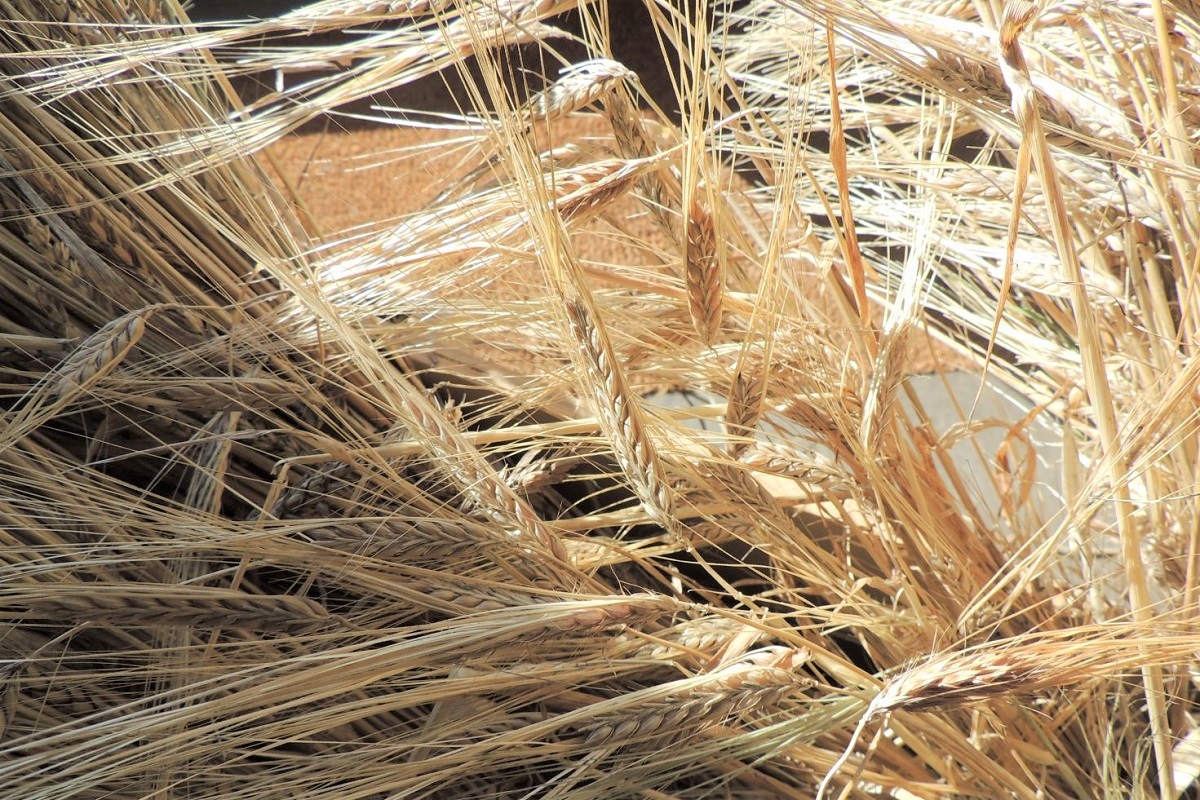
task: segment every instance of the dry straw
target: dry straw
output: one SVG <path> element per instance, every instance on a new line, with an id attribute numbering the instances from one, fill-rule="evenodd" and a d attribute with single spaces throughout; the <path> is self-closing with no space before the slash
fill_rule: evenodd
<path id="1" fill-rule="evenodd" d="M 193 25 L 175 3 L 12 3 L 0 9 L 0 789 L 0 800 L 115 798 L 809 798 L 813 797 L 1164 798 L 1194 790 L 1200 509 L 1196 498 L 1198 334 L 1196 161 L 1200 18 L 1187 2 L 782 2 L 633 4 L 662 76 L 614 59 L 629 8 L 605 1 L 323 2 L 240 24 Z M 342 116 L 458 72 L 465 91 L 453 116 L 393 109 L 385 151 L 348 163 L 272 164 L 280 138 L 301 127 L 341 128 Z M 931 404 L 910 378 L 924 352 L 1009 385 L 1034 408 L 1016 425 Z M 372 208 L 361 229 L 326 224 L 319 201 L 365 206 L 369 182 L 411 197 L 412 214 Z M 1015 447 L 1037 424 L 1061 431 L 1060 482 L 1053 449 Z M 333 196 L 319 185 L 324 167 L 353 173 L 356 192 Z M 414 144 L 405 125 L 446 127 Z M 1058 491 L 1048 508 L 1025 499 Z"/>

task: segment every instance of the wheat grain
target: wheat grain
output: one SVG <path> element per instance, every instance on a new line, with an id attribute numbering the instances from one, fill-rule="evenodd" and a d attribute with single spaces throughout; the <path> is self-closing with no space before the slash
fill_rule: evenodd
<path id="1" fill-rule="evenodd" d="M 1156 633 L 1141 631 L 1135 623 L 1127 623 L 1069 635 L 1063 633 L 1039 634 L 964 652 L 953 652 L 933 657 L 889 680 L 872 703 L 872 713 L 881 714 L 894 710 L 925 711 L 983 702 L 998 696 L 1018 694 L 1026 695 L 1070 686 L 1135 668 L 1140 649 L 1150 648 L 1155 651 L 1153 664 L 1171 664 L 1184 653 L 1171 638 L 1175 626 L 1165 621 Z"/>

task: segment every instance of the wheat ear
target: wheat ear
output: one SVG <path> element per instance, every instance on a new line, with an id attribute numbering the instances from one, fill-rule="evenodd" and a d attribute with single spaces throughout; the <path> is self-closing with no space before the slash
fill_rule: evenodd
<path id="1" fill-rule="evenodd" d="M 504 538 L 495 536 L 482 526 L 465 520 L 437 519 L 386 519 L 381 520 L 341 520 L 336 523 L 303 531 L 303 537 L 317 546 L 379 559 L 399 561 L 406 563 L 431 563 L 444 565 L 487 553 L 493 548 L 507 546 L 512 550 L 517 544 Z"/>
<path id="2" fill-rule="evenodd" d="M 686 225 L 685 272 L 689 311 L 694 328 L 704 344 L 711 345 L 717 339 L 722 321 L 723 279 L 720 261 L 718 257 L 715 227 L 712 216 L 699 202 L 693 200 L 690 206 Z"/>
<path id="3" fill-rule="evenodd" d="M 61 363 L 51 384 L 50 393 L 53 397 L 63 398 L 83 392 L 114 369 L 136 345 L 145 332 L 147 319 L 159 310 L 162 306 L 150 306 L 126 313 L 110 321 L 90 336 Z"/>
<path id="4" fill-rule="evenodd" d="M 563 219 L 569 222 L 580 220 L 594 214 L 631 189 L 640 176 L 644 175 L 657 166 L 653 161 L 629 161 L 618 159 L 610 159 L 577 167 L 567 172 L 555 172 L 553 185 L 554 205 Z"/>
<path id="5" fill-rule="evenodd" d="M 739 437 L 751 437 L 760 419 L 766 388 L 765 374 L 752 366 L 743 359 L 739 364 L 731 380 L 726 409 L 725 423 L 727 431 L 732 435 Z M 750 444 L 744 439 L 739 438 L 730 440 L 729 453 L 735 457 Z"/>
<path id="6" fill-rule="evenodd" d="M 621 156 L 632 159 L 647 159 L 657 156 L 658 151 L 642 117 L 622 87 L 616 87 L 604 100 L 605 113 L 610 120 Z M 675 175 L 665 170 L 647 174 L 640 180 L 639 185 L 646 195 L 645 204 L 657 225 L 678 242 L 678 233 L 670 212 L 679 209 L 683 192 Z"/>
<path id="7" fill-rule="evenodd" d="M 607 95 L 621 82 L 637 82 L 637 75 L 618 62 L 603 57 L 574 64 L 562 70 L 557 80 L 544 90 L 533 97 L 518 111 L 525 123 L 535 123 L 556 119 L 591 105 Z"/>
<path id="8" fill-rule="evenodd" d="M 211 628 L 242 628 L 250 630 L 273 630 L 311 624 L 329 619 L 329 611 L 318 602 L 306 598 L 287 595 L 253 595 L 238 590 L 209 587 L 189 587 L 180 585 L 120 584 L 114 585 L 92 584 L 69 585 L 57 584 L 45 587 L 33 586 L 12 588 L 0 598 L 0 615 L 22 617 L 147 627 L 184 626 Z"/>
<path id="9" fill-rule="evenodd" d="M 565 306 L 569 329 L 579 348 L 586 371 L 591 380 L 594 413 L 613 442 L 617 460 L 646 511 L 652 519 L 670 530 L 677 528 L 672 509 L 673 503 L 667 480 L 655 446 L 646 433 L 640 409 L 615 361 L 614 350 L 605 330 L 594 317 L 582 298 L 566 299 Z"/>
<path id="10" fill-rule="evenodd" d="M 623 699 L 623 708 L 599 715 L 577 729 L 586 747 L 623 745 L 638 741 L 693 733 L 718 722 L 726 717 L 756 708 L 770 708 L 786 696 L 812 684 L 812 680 L 797 673 L 796 669 L 806 662 L 810 655 L 807 650 L 772 647 L 751 654 L 736 663 L 695 679 L 686 679 L 661 687 L 634 693 Z"/>

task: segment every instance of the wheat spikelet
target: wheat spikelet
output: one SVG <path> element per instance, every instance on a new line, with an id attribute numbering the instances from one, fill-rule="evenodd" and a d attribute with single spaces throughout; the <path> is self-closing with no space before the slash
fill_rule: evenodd
<path id="1" fill-rule="evenodd" d="M 1065 24 L 1076 26 L 1086 25 L 1093 18 L 1105 18 L 1121 23 L 1140 33 L 1153 34 L 1156 21 L 1156 4 L 1150 0 L 1111 0 L 1105 3 L 1094 3 L 1087 0 L 1061 0 L 1047 7 L 1039 16 L 1039 22 L 1044 25 Z M 1177 28 L 1177 9 L 1163 3 L 1161 9 L 1168 32 L 1173 34 Z"/>
<path id="2" fill-rule="evenodd" d="M 499 626 L 504 626 L 504 637 L 522 639 L 553 638 L 572 632 L 594 632 L 613 627 L 636 624 L 641 628 L 651 621 L 679 610 L 679 602 L 666 596 L 647 593 L 563 600 L 492 586 L 458 584 L 442 576 L 413 598 L 416 604 L 431 611 L 450 612 L 457 615 L 489 614 L 488 618 L 497 629 L 494 637 L 500 638 Z"/>
<path id="3" fill-rule="evenodd" d="M 232 444 L 231 434 L 237 429 L 240 414 L 233 412 L 219 412 L 198 432 L 195 438 L 204 442 L 193 460 L 193 477 L 187 488 L 184 501 L 188 506 L 213 514 L 219 513 Z"/>
<path id="4" fill-rule="evenodd" d="M 657 450 L 645 431 L 640 409 L 615 361 L 613 348 L 606 334 L 592 315 L 582 299 L 570 299 L 565 302 L 568 327 L 578 347 L 591 384 L 593 407 L 607 434 L 613 442 L 615 454 L 623 471 L 650 517 L 670 530 L 676 527 L 672 509 L 673 501 Z"/>
<path id="5" fill-rule="evenodd" d="M 215 413 L 229 411 L 266 411 L 296 402 L 308 394 L 307 388 L 280 378 L 244 375 L 233 377 L 215 377 L 202 381 L 167 378 L 157 380 L 152 378 L 138 379 L 139 392 L 135 395 L 121 386 L 121 397 L 124 402 L 146 408 L 157 408 L 174 405 L 182 406 L 201 413 Z"/>
<path id="6" fill-rule="evenodd" d="M 531 595 L 495 587 L 452 585 L 448 579 L 438 578 L 438 585 L 430 584 L 415 600 L 431 610 L 441 610 L 448 606 L 456 613 L 474 613 L 529 606 L 548 601 Z"/>
<path id="7" fill-rule="evenodd" d="M 712 216 L 698 201 L 693 200 L 687 217 L 685 255 L 685 276 L 689 311 L 693 325 L 702 342 L 707 345 L 714 344 L 719 334 L 722 316 L 723 278 L 720 262 L 717 256 L 716 237 Z"/>
<path id="8" fill-rule="evenodd" d="M 1063 674 L 1060 670 L 1050 669 L 1048 664 L 1016 655 L 985 654 L 970 656 L 951 656 L 934 659 L 888 683 L 877 699 L 875 706 L 880 713 L 895 710 L 925 711 L 980 702 L 1002 695 L 1029 693 L 1055 684 L 1054 678 Z M 1065 680 L 1056 685 L 1065 685 L 1071 681 Z"/>

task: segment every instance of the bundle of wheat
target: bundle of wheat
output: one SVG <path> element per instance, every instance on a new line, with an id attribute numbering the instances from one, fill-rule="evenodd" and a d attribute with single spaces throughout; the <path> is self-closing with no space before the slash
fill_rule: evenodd
<path id="1" fill-rule="evenodd" d="M 322 2 L 268 19 L 194 27 L 175 2 L 8 2 L 0 13 L 0 557 L 0 798 L 540 798 L 1179 797 L 1200 771 L 1196 751 L 1198 459 L 1196 122 L 1200 28 L 1190 3 L 964 2 L 651 3 L 646 5 L 664 52 L 674 57 L 678 116 L 659 111 L 612 53 L 608 5 L 578 3 L 584 62 L 555 67 L 564 0 Z M 461 71 L 467 95 L 453 120 L 388 111 L 390 121 L 443 127 L 411 156 L 442 179 L 411 213 L 344 230 L 303 213 L 266 151 L 305 123 L 443 71 Z M 968 417 L 942 434 L 908 383 L 918 339 L 931 331 L 976 367 L 1019 386 L 1036 404 L 1018 424 Z M 1027 432 L 1037 417 L 1062 431 L 1061 504 L 1030 502 L 1041 476 Z M 950 455 L 990 426 L 1004 430 L 985 493 Z M 701 402 L 682 409 L 652 402 L 660 388 L 693 391 Z M 278 79 L 247 102 L 234 85 L 264 73 Z M 604 136 L 576 137 L 581 115 Z"/>

